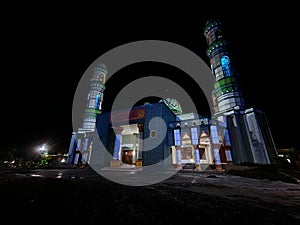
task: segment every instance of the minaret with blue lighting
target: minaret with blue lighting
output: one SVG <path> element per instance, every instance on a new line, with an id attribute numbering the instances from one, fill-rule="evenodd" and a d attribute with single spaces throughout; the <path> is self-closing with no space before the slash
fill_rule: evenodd
<path id="1" fill-rule="evenodd" d="M 103 94 L 105 87 L 105 82 L 107 74 L 107 69 L 105 65 L 104 64 L 100 64 L 100 65 L 94 68 L 93 74 L 90 83 L 90 90 L 87 99 L 87 103 L 82 126 L 83 129 L 92 130 L 94 131 L 97 114 L 101 114 L 101 106 L 103 99 Z"/>
<path id="2" fill-rule="evenodd" d="M 92 142 L 95 129 L 97 115 L 101 113 L 101 107 L 103 100 L 103 93 L 105 89 L 105 84 L 107 73 L 107 69 L 105 65 L 101 63 L 94 68 L 90 82 L 90 88 L 87 96 L 87 100 L 85 112 L 83 118 L 83 122 L 82 127 L 77 130 L 77 131 L 72 133 L 71 143 L 70 144 L 68 154 L 67 164 L 74 164 L 75 166 L 80 165 L 84 166 L 89 163 L 92 149 Z"/>
<path id="3" fill-rule="evenodd" d="M 267 164 L 276 163 L 277 152 L 265 114 L 260 110 L 253 108 L 247 108 L 244 99 L 239 80 L 239 77 L 234 65 L 234 61 L 231 53 L 232 51 L 229 41 L 226 38 L 225 28 L 222 21 L 217 19 L 211 19 L 205 24 L 204 33 L 208 46 L 206 53 L 210 60 L 211 71 L 216 80 L 213 91 L 213 99 L 215 112 L 213 116 L 214 120 L 212 126 L 212 137 L 215 137 L 215 141 L 213 140 L 212 146 L 214 150 L 216 162 L 220 158 L 225 157 L 234 163 L 232 164 L 248 163 Z"/>
<path id="4" fill-rule="evenodd" d="M 206 38 L 208 46 L 206 53 L 209 58 L 212 72 L 216 79 L 213 93 L 217 103 L 216 112 L 218 111 L 222 113 L 235 108 L 245 108 L 245 102 L 238 83 L 238 75 L 235 69 L 233 60 L 231 55 L 229 42 L 225 38 L 223 25 L 221 21 L 216 19 L 212 19 L 206 23 L 204 31 L 204 35 Z"/>

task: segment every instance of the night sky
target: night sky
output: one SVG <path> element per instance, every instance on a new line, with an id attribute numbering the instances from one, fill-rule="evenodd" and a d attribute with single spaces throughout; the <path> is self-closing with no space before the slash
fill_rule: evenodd
<path id="1" fill-rule="evenodd" d="M 257 108 L 266 113 L 276 146 L 280 148 L 300 147 L 296 137 L 299 124 L 297 112 L 298 95 L 296 78 L 300 71 L 296 69 L 299 57 L 294 55 L 299 49 L 296 27 L 297 16 L 292 13 L 293 6 L 282 7 L 278 5 L 274 8 L 250 7 L 246 12 L 247 4 L 239 10 L 228 12 L 222 7 L 216 12 L 203 7 L 196 12 L 190 12 L 186 9 L 168 12 L 163 10 L 159 13 L 140 11 L 136 14 L 126 13 L 116 16 L 113 12 L 104 14 L 80 10 L 75 11 L 56 8 L 48 11 L 44 10 L 20 11 L 10 9 L 11 13 L 6 19 L 2 27 L 2 65 L 4 69 L 2 75 L 1 101 L 2 125 L 2 148 L 6 148 L 12 145 L 16 145 L 23 151 L 29 151 L 34 146 L 45 141 L 50 142 L 56 152 L 67 152 L 72 132 L 72 101 L 78 83 L 87 68 L 100 56 L 114 47 L 134 41 L 143 40 L 162 40 L 176 43 L 190 49 L 208 63 L 208 59 L 205 53 L 207 47 L 203 32 L 205 23 L 209 18 L 217 16 L 224 21 L 228 38 L 232 44 L 237 69 L 241 77 L 245 99 L 248 106 Z M 104 109 L 108 110 L 113 97 L 126 84 L 142 74 L 162 76 L 163 73 L 167 77 L 180 72 L 170 66 L 148 63 L 128 67 L 120 72 L 118 77 L 124 77 L 118 80 L 113 87 L 112 82 L 107 83 L 106 95 L 104 95 Z M 188 89 L 187 82 L 176 80 Z M 203 114 L 207 114 L 207 109 L 203 108 Z"/>

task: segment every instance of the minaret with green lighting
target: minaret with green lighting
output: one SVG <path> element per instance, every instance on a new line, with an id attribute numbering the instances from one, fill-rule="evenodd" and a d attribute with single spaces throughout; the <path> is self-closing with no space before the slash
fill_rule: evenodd
<path id="1" fill-rule="evenodd" d="M 107 74 L 107 69 L 105 65 L 103 64 L 99 64 L 101 65 L 95 67 L 92 76 L 90 83 L 90 90 L 88 94 L 86 108 L 84 116 L 82 128 L 88 130 L 93 130 L 95 129 L 95 125 L 97 114 L 101 114 L 101 106 L 103 99 L 103 94 L 105 87 L 105 82 Z"/>
<path id="2" fill-rule="evenodd" d="M 107 73 L 108 73 L 107 68 L 102 62 L 94 68 L 90 82 L 90 88 L 87 96 L 87 100 L 85 112 L 83 118 L 83 122 L 82 127 L 72 133 L 71 143 L 70 144 L 68 153 L 67 164 L 72 164 L 72 163 L 76 166 L 80 164 L 85 165 L 90 162 L 90 157 L 92 149 L 92 144 L 93 136 L 95 129 L 97 115 L 101 114 L 101 107 L 103 99 L 103 93 L 105 89 L 105 84 Z"/>
<path id="3" fill-rule="evenodd" d="M 233 164 L 248 163 L 267 164 L 276 163 L 276 158 L 277 152 L 265 114 L 261 111 L 255 108 L 246 108 L 238 74 L 235 68 L 235 64 L 232 55 L 232 50 L 226 35 L 226 30 L 221 20 L 215 19 L 211 19 L 205 24 L 204 33 L 208 46 L 206 53 L 210 60 L 211 71 L 216 80 L 213 91 L 214 112 L 214 123 L 211 127 L 211 134 L 213 138 L 212 148 L 214 149 L 216 163 L 218 158 L 218 152 L 220 156 L 225 154 L 228 162 L 227 152 L 231 154 L 230 158 Z"/>
<path id="4" fill-rule="evenodd" d="M 238 75 L 235 69 L 230 50 L 230 46 L 228 40 L 226 40 L 224 33 L 224 29 L 223 25 L 221 21 L 216 19 L 208 21 L 205 26 L 204 35 L 206 38 L 208 46 L 206 53 L 209 58 L 212 72 L 216 79 L 216 81 L 213 94 L 216 99 L 216 102 L 215 113 L 219 112 L 223 113 L 234 108 L 238 108 L 242 109 L 245 108 L 245 102 L 241 92 L 239 88 L 238 81 Z"/>

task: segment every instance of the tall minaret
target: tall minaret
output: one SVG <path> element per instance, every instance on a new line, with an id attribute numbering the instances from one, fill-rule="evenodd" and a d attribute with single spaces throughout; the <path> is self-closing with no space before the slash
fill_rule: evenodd
<path id="1" fill-rule="evenodd" d="M 81 164 L 84 165 L 90 161 L 90 157 L 92 149 L 92 142 L 93 136 L 95 129 L 97 115 L 101 113 L 101 106 L 103 99 L 103 93 L 105 88 L 105 84 L 107 73 L 107 67 L 103 64 L 99 64 L 94 68 L 91 80 L 90 81 L 90 87 L 87 98 L 87 102 L 86 109 L 84 115 L 82 127 L 77 130 L 77 131 L 72 133 L 71 142 L 69 148 L 67 162 L 69 164 L 73 163 L 75 165 Z"/>
<path id="2" fill-rule="evenodd" d="M 244 99 L 238 85 L 238 78 L 231 55 L 228 42 L 224 36 L 224 31 L 223 26 L 220 20 L 210 20 L 205 24 L 204 34 L 206 38 L 208 46 L 206 53 L 210 60 L 211 68 L 212 72 L 216 79 L 216 82 L 214 88 L 213 96 L 216 100 L 216 104 L 215 110 L 220 112 L 225 112 L 235 107 L 245 108 L 245 104 Z"/>
<path id="3" fill-rule="evenodd" d="M 95 128 L 96 116 L 101 113 L 101 106 L 103 99 L 103 94 L 105 87 L 105 82 L 107 73 L 107 69 L 105 65 L 103 64 L 99 64 L 99 65 L 95 67 L 92 76 L 90 84 L 90 90 L 88 94 L 86 108 L 84 116 L 82 128 L 86 130 L 90 130 L 94 131 Z"/>
<path id="4" fill-rule="evenodd" d="M 213 19 L 208 21 L 205 26 L 204 33 L 208 46 L 206 53 L 210 60 L 212 74 L 216 77 L 216 82 L 214 87 L 213 96 L 215 113 L 214 115 L 216 119 L 211 127 L 212 129 L 212 136 L 218 137 L 220 141 L 216 140 L 212 145 L 215 153 L 221 153 L 225 151 L 226 158 L 227 162 L 231 161 L 235 164 L 246 163 L 267 164 L 276 163 L 277 152 L 267 120 L 263 112 L 254 108 L 245 108 L 245 102 L 239 84 L 239 77 L 234 67 L 234 63 L 232 57 L 229 44 L 224 35 L 224 26 L 220 20 Z M 230 158 L 227 157 L 228 150 L 230 150 Z M 219 124 L 217 128 L 215 124 Z M 217 154 L 215 158 L 217 160 Z"/>

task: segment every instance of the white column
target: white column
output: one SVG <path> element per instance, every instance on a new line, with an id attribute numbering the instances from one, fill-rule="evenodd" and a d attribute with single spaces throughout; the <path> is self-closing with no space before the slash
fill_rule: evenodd
<path id="1" fill-rule="evenodd" d="M 199 149 L 196 148 L 194 151 L 195 155 L 195 163 L 196 165 L 200 165 L 200 156 Z"/>
<path id="2" fill-rule="evenodd" d="M 121 148 L 122 141 L 122 137 L 121 133 L 123 130 L 123 128 L 121 127 L 117 127 L 115 128 L 114 128 L 116 136 L 115 139 L 114 149 L 113 158 L 115 160 L 119 160 Z"/>
<path id="3" fill-rule="evenodd" d="M 226 160 L 228 162 L 232 162 L 232 160 L 231 151 L 229 150 L 225 150 Z"/>
<path id="4" fill-rule="evenodd" d="M 141 162 L 142 160 L 143 143 L 144 133 L 144 124 L 138 124 L 138 131 L 139 129 L 138 138 L 138 145 L 137 160 Z"/>
<path id="5" fill-rule="evenodd" d="M 221 146 L 219 140 L 217 127 L 214 125 L 213 124 L 210 128 L 211 130 L 212 144 L 212 148 L 214 152 L 214 158 L 215 162 L 216 170 L 222 170 L 221 163 L 220 155 L 219 150 Z"/>
<path id="6" fill-rule="evenodd" d="M 118 160 L 119 160 L 120 150 L 121 150 L 122 136 L 121 134 L 116 134 L 115 142 L 114 147 L 113 159 Z"/>
<path id="7" fill-rule="evenodd" d="M 182 169 L 181 150 L 180 145 L 181 147 L 181 131 L 180 129 L 176 129 L 174 130 L 173 131 L 175 144 L 176 152 L 177 169 Z"/>
<path id="8" fill-rule="evenodd" d="M 180 146 L 176 146 L 176 152 L 177 166 L 180 167 L 182 166 L 181 155 L 181 151 Z"/>
<path id="9" fill-rule="evenodd" d="M 200 164 L 200 155 L 198 147 L 199 143 L 199 135 L 197 127 L 192 127 L 191 130 L 192 139 L 192 143 L 194 147 L 194 154 L 195 160 L 196 170 L 200 170 L 201 169 Z"/>
<path id="10" fill-rule="evenodd" d="M 83 147 L 82 152 L 82 163 L 85 164 L 87 163 L 87 158 L 88 150 L 87 152 L 88 148 L 89 138 L 85 138 Z"/>
<path id="11" fill-rule="evenodd" d="M 216 167 L 217 170 L 221 169 L 221 161 L 220 156 L 219 149 L 214 149 L 214 156 Z"/>
<path id="12" fill-rule="evenodd" d="M 80 139 L 78 139 L 77 144 L 76 151 L 80 151 L 81 150 L 80 147 L 81 149 L 81 144 L 82 140 Z"/>

